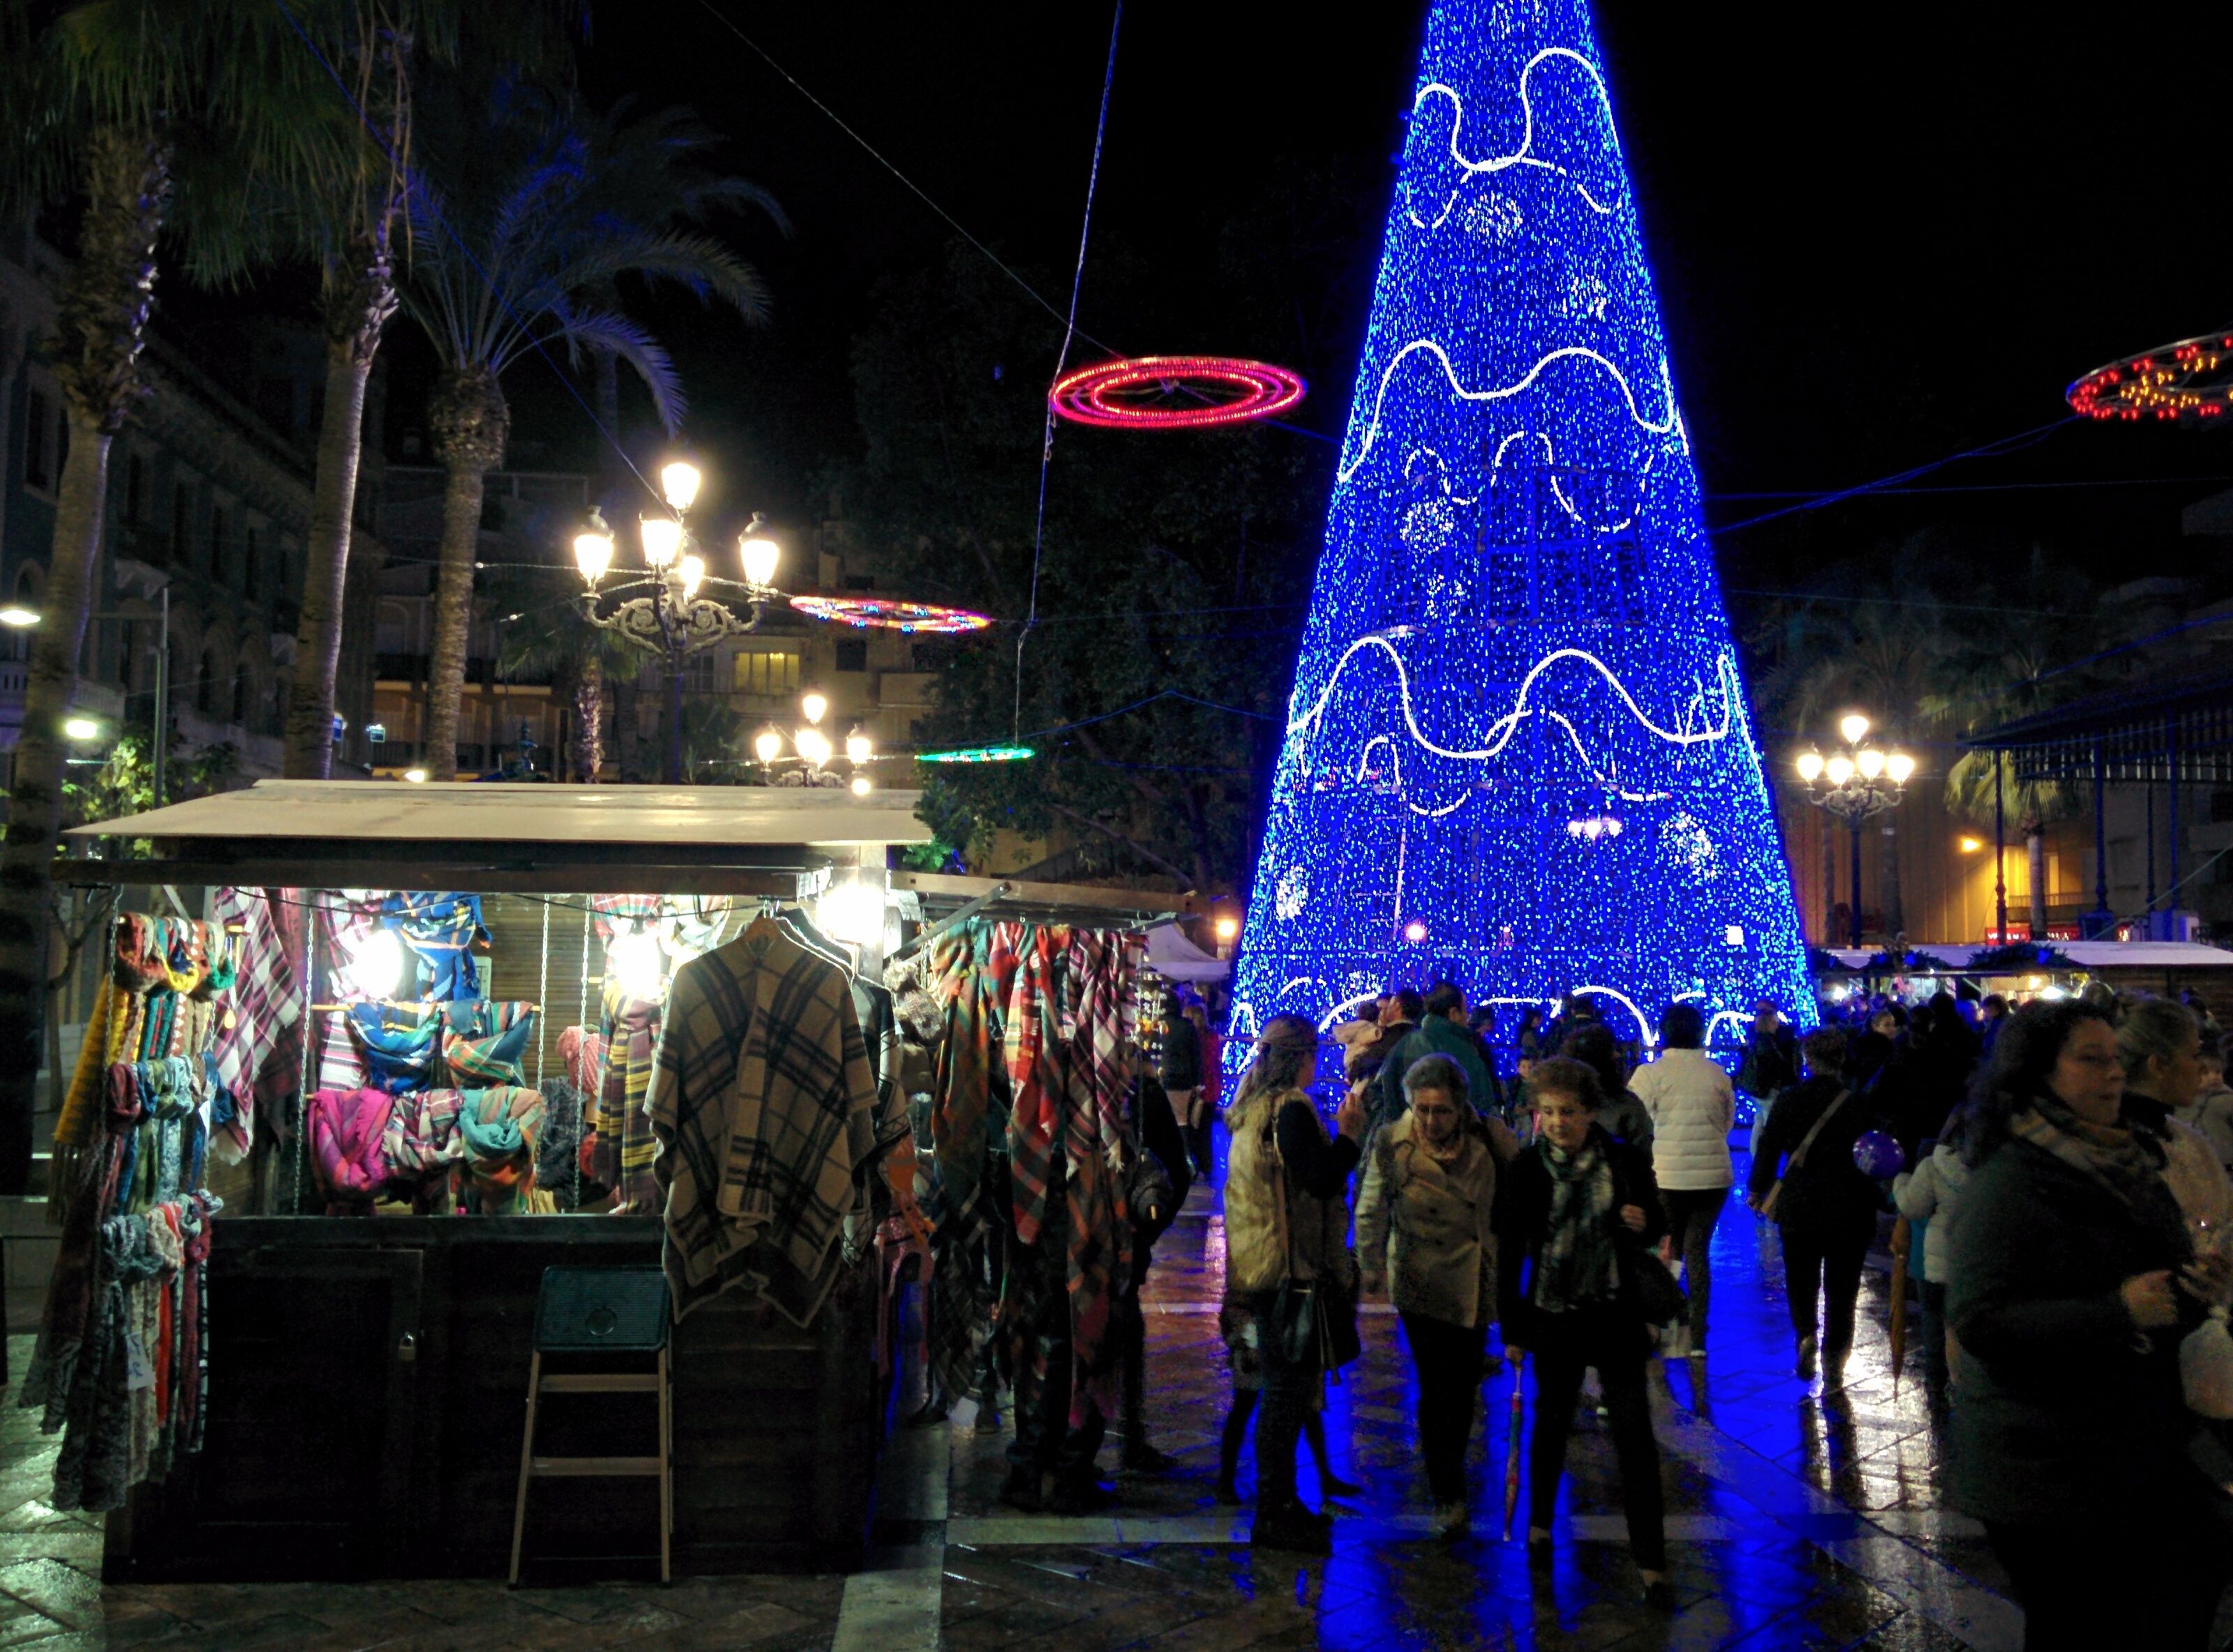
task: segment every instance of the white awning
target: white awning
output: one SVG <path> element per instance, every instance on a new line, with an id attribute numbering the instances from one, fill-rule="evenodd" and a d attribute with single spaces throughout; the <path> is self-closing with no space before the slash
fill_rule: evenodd
<path id="1" fill-rule="evenodd" d="M 880 790 L 858 798 L 843 788 L 816 788 L 261 780 L 249 788 L 204 797 L 131 816 L 70 829 L 73 839 L 289 840 L 295 842 L 642 844 L 668 849 L 805 845 L 920 844 L 933 841 L 931 828 L 915 817 L 918 791 Z"/>
<path id="2" fill-rule="evenodd" d="M 1166 979 L 1193 983 L 1213 982 L 1225 979 L 1230 974 L 1231 964 L 1201 951 L 1174 924 L 1163 924 L 1148 931 L 1148 966 Z"/>

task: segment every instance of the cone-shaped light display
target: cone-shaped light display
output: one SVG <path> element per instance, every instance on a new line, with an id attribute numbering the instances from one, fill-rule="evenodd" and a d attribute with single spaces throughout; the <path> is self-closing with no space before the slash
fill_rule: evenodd
<path id="1" fill-rule="evenodd" d="M 1760 998 L 1813 1025 L 1801 933 L 1701 512 L 1698 485 L 1590 14 L 1581 0 L 1444 0 L 1432 6 L 1235 978 L 1235 1035 L 1283 1011 L 1327 1022 L 1368 993 L 1448 977 L 1507 1012 L 1586 990 L 1618 1033 L 1646 1040 L 1671 1000 L 1699 1003 L 1721 1047 L 1735 1044 Z"/>

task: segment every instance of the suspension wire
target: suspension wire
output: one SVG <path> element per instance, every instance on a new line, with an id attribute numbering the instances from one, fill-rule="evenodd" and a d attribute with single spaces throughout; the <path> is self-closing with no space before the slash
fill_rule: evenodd
<path id="1" fill-rule="evenodd" d="M 1001 258 L 834 110 L 773 58 L 762 46 L 708 0 L 698 0 L 703 10 L 768 65 L 770 68 L 864 151 L 1020 289 L 1056 320 L 1074 325 L 1074 306 L 1071 318 L 1031 284 L 1027 279 Z M 1113 355 L 1122 353 L 1080 329 L 1079 335 Z"/>
<path id="2" fill-rule="evenodd" d="M 1056 422 L 1051 388 L 1062 377 L 1077 330 L 1076 322 L 1113 80 L 1123 11 L 1123 0 L 1118 0 L 1114 11 L 1079 242 L 1064 336 L 1043 414 L 1043 436 L 1035 519 L 1029 608 L 1018 637 L 1011 735 L 1020 730 L 1023 657 L 1030 633 L 1036 625 L 1043 550 L 1045 512 Z"/>

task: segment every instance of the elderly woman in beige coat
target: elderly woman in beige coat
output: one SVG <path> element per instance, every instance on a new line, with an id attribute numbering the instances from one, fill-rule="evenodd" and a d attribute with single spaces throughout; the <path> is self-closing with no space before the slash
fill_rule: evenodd
<path id="1" fill-rule="evenodd" d="M 1403 1077 L 1408 1109 L 1377 1134 L 1369 1153 L 1357 1213 L 1357 1238 L 1364 1287 L 1369 1295 L 1389 1294 L 1400 1315 L 1418 1376 L 1418 1433 L 1439 1535 L 1454 1538 L 1467 1531 L 1465 1455 L 1471 1433 L 1495 1294 L 1495 1245 L 1491 1224 L 1497 1158 L 1473 1128 L 1464 1074 L 1449 1057 L 1432 1054 L 1416 1062 Z"/>

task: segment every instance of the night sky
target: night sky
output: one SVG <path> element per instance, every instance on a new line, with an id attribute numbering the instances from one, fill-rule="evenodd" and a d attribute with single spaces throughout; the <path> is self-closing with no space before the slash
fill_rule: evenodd
<path id="1" fill-rule="evenodd" d="M 2219 194 L 2225 153 L 2220 100 L 2206 78 L 2181 93 L 2178 18 L 2148 5 L 2096 10 L 2080 35 L 2016 7 L 1846 9 L 1827 33 L 1761 28 L 1757 9 L 1604 5 L 1600 35 L 1716 530 L 1791 502 L 1742 496 L 1839 489 L 2057 420 L 2065 384 L 2103 360 L 2233 322 Z M 600 101 L 625 90 L 690 105 L 733 139 L 736 168 L 772 188 L 797 223 L 791 239 L 746 224 L 735 235 L 771 277 L 778 318 L 761 334 L 669 303 L 648 312 L 674 343 L 697 408 L 690 434 L 712 457 L 733 505 L 811 519 L 811 478 L 856 446 L 848 357 L 876 282 L 934 263 L 952 231 L 694 0 L 597 0 L 583 85 Z M 1340 7 L 1338 28 L 1292 4 L 1134 0 L 1125 8 L 1080 325 L 1124 352 L 1252 348 L 1194 270 L 1204 242 L 1275 166 L 1319 166 L 1360 181 L 1368 223 L 1384 212 L 1422 13 L 1416 3 Z M 1110 15 L 1093 3 L 953 5 L 713 3 L 1058 304 L 1067 296 Z M 1826 561 L 1868 554 L 1930 524 L 1984 558 L 2043 539 L 2107 579 L 2143 569 L 2208 576 L 2214 545 L 2178 537 L 2178 507 L 2233 481 L 2233 441 L 2160 427 L 2071 426 L 2015 457 L 1950 465 L 1921 485 L 1989 491 L 1888 496 L 1718 534 L 1725 582 L 1740 593 L 1777 589 Z M 1338 437 L 1377 236 L 1363 237 L 1318 360 L 1300 423 Z M 592 457 L 580 413 L 532 362 L 513 384 L 524 462 L 582 464 Z M 410 421 L 411 350 L 397 349 L 395 431 Z M 1121 259 L 1134 276 L 1097 284 L 1096 269 Z M 1296 302 L 1326 299 L 1323 271 Z"/>

